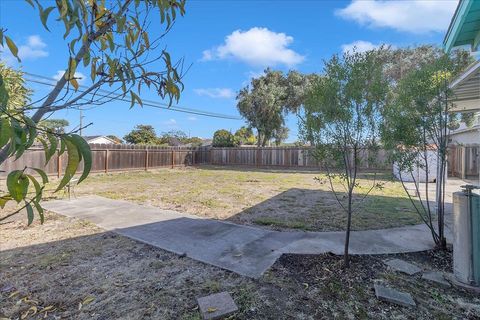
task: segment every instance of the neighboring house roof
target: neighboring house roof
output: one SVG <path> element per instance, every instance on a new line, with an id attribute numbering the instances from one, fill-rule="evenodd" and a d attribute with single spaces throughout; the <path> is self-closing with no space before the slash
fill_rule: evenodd
<path id="1" fill-rule="evenodd" d="M 87 142 L 94 139 L 101 137 L 103 136 L 99 135 L 94 135 L 92 136 L 82 136 Z"/>
<path id="2" fill-rule="evenodd" d="M 444 50 L 448 53 L 455 47 L 466 45 L 470 45 L 473 52 L 474 51 L 478 50 L 480 42 L 480 1 L 474 0 L 460 0 L 457 7 L 446 34 L 443 42 Z"/>
<path id="3" fill-rule="evenodd" d="M 112 139 L 111 139 L 106 136 L 98 135 L 96 135 L 92 136 L 82 136 L 86 141 L 88 143 L 105 143 L 103 142 L 97 142 L 100 140 L 107 140 L 109 144 L 110 143 L 114 144 L 118 144 L 119 143 Z"/>
<path id="4" fill-rule="evenodd" d="M 476 0 L 460 0 L 444 39 L 443 43 L 445 52 L 448 53 L 455 47 L 466 45 L 471 45 L 471 51 L 477 51 L 480 43 L 480 1 Z M 454 105 L 453 111 L 457 112 L 480 111 L 480 61 L 477 61 L 468 67 L 463 73 L 450 83 L 449 87 L 453 92 L 454 96 L 451 100 Z"/>

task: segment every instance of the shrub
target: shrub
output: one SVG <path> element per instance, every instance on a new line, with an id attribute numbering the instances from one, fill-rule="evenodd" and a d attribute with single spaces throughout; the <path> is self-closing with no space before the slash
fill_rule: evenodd
<path id="1" fill-rule="evenodd" d="M 238 145 L 238 143 L 233 135 L 228 131 L 224 129 L 220 129 L 222 130 L 218 130 L 214 133 L 213 140 L 213 147 L 233 147 Z"/>

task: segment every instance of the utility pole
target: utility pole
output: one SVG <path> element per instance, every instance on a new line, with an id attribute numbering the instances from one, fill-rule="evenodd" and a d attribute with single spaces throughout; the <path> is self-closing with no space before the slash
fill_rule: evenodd
<path id="1" fill-rule="evenodd" d="M 82 109 L 80 109 L 80 122 L 79 135 L 82 136 L 83 121 L 83 117 L 84 118 Z"/>

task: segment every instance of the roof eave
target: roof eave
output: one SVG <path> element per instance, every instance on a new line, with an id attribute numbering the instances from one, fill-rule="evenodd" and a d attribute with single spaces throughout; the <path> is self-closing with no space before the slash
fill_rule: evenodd
<path id="1" fill-rule="evenodd" d="M 447 32 L 444 39 L 443 45 L 445 53 L 449 53 L 456 44 L 455 44 L 459 34 L 462 26 L 466 18 L 466 14 L 472 5 L 473 1 L 469 0 L 460 0 L 450 24 Z"/>

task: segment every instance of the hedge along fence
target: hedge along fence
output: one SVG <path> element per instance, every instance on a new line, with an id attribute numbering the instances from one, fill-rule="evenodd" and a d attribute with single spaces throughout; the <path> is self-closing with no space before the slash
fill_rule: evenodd
<path id="1" fill-rule="evenodd" d="M 223 148 L 199 147 L 171 147 L 101 144 L 91 145 L 92 155 L 92 172 L 105 172 L 143 170 L 159 168 L 208 164 L 217 165 L 236 165 L 258 167 L 318 168 L 322 165 L 314 156 L 314 147 L 265 147 L 261 148 L 251 147 Z M 15 160 L 11 157 L 0 166 L 0 177 L 5 177 L 10 170 L 22 169 L 26 166 L 30 167 L 43 168 L 48 175 L 62 176 L 68 160 L 66 153 L 61 156 L 55 155 L 45 167 L 45 154 L 43 148 L 33 148 L 25 152 L 21 159 Z M 377 164 L 372 169 L 366 160 L 368 156 L 366 152 L 361 156 L 362 160 L 359 166 L 363 169 L 391 170 L 392 165 L 387 163 L 387 154 L 383 149 L 375 154 Z M 84 168 L 80 163 L 79 172 Z"/>
<path id="2" fill-rule="evenodd" d="M 315 147 L 264 147 L 260 148 L 254 147 L 237 147 L 235 148 L 211 148 L 210 163 L 216 165 L 240 165 L 270 167 L 279 167 L 318 168 L 323 164 L 314 155 Z M 386 150 L 380 150 L 375 154 L 369 154 L 369 150 L 365 150 L 360 153 L 360 169 L 371 169 L 388 170 L 392 169 L 392 164 L 387 163 L 388 155 Z M 375 165 L 372 167 L 367 160 L 370 157 L 375 157 Z"/>
<path id="3" fill-rule="evenodd" d="M 147 146 L 104 144 L 90 145 L 92 153 L 92 167 L 91 172 L 105 172 L 155 169 L 156 168 L 186 166 L 196 164 L 209 163 L 209 151 L 204 147 L 195 148 L 189 147 L 169 147 Z M 25 152 L 23 156 L 17 160 L 11 157 L 0 166 L 0 176 L 5 177 L 7 173 L 13 170 L 20 169 L 27 167 L 43 168 L 48 175 L 54 175 L 61 176 L 65 170 L 68 161 L 68 157 L 65 153 L 59 157 L 58 154 L 54 155 L 48 164 L 45 167 L 45 153 L 43 148 L 31 148 Z M 82 162 L 79 167 L 79 172 L 83 169 Z"/>

